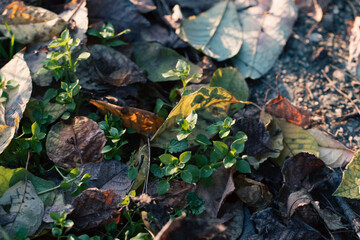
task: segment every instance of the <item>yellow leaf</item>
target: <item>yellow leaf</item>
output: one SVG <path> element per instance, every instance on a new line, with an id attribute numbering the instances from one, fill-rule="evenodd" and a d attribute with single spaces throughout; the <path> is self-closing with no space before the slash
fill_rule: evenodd
<path id="1" fill-rule="evenodd" d="M 333 194 L 333 195 L 338 196 L 350 198 L 354 198 L 359 199 L 360 197 L 360 150 L 354 154 L 354 155 L 351 161 L 346 167 L 344 172 L 343 173 L 343 177 L 341 182 L 339 186 Z"/>
<path id="2" fill-rule="evenodd" d="M 279 119 L 275 119 L 275 121 L 282 131 L 284 138 L 283 142 L 284 144 L 284 148 L 279 157 L 275 161 L 280 165 L 282 165 L 286 157 L 290 156 L 290 157 L 302 152 L 307 152 L 313 154 L 317 157 L 319 157 L 319 148 L 317 143 L 313 137 L 305 130 L 303 128 L 296 125 Z"/>

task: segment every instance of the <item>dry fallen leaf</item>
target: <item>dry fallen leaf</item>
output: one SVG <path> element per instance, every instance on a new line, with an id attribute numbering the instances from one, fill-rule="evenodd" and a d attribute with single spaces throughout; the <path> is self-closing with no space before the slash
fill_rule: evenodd
<path id="1" fill-rule="evenodd" d="M 310 124 L 310 120 L 311 112 L 308 110 L 302 109 L 295 106 L 291 104 L 291 103 L 287 98 L 283 97 L 279 94 L 276 98 L 270 100 L 266 105 L 266 112 L 267 112 L 274 116 L 278 118 L 282 118 L 286 120 L 291 123 L 304 127 Z"/>
<path id="2" fill-rule="evenodd" d="M 89 188 L 74 200 L 72 204 L 75 208 L 68 217 L 74 221 L 76 227 L 80 230 L 86 230 L 90 229 L 95 228 L 103 224 L 109 223 L 113 221 L 119 224 L 120 216 L 120 211 L 118 211 L 118 205 L 121 201 L 121 197 L 112 190 L 108 190 L 102 191 L 96 188 Z"/>
<path id="3" fill-rule="evenodd" d="M 257 5 L 245 8 L 238 9 L 238 15 L 240 22 L 243 27 L 243 43 L 239 52 L 232 60 L 234 65 L 245 77 L 249 77 L 253 79 L 257 79 L 259 78 L 270 70 L 278 57 L 281 53 L 292 30 L 292 27 L 297 17 L 297 9 L 292 0 L 263 0 L 257 1 Z"/>
<path id="4" fill-rule="evenodd" d="M 136 132 L 145 136 L 155 134 L 159 127 L 163 124 L 164 120 L 153 113 L 148 111 L 132 107 L 123 107 L 108 103 L 104 101 L 94 100 L 90 100 L 90 103 L 94 105 L 103 111 L 112 113 L 113 115 L 121 118 L 123 122 L 124 127 L 128 128 L 132 128 L 136 130 Z"/>
<path id="5" fill-rule="evenodd" d="M 0 30 L 5 36 L 10 37 L 10 34 L 3 23 L 3 22 L 7 22 L 9 26 L 15 37 L 16 41 L 23 44 L 27 44 L 37 42 L 42 42 L 50 40 L 54 36 L 58 35 L 66 26 L 66 22 L 56 14 L 48 10 L 38 7 L 31 6 L 27 6 L 21 1 L 14 1 L 6 8 L 0 17 Z"/>
<path id="6" fill-rule="evenodd" d="M 86 88 L 89 88 L 87 83 L 90 83 L 90 86 L 95 84 L 94 89 L 97 90 L 97 83 L 103 83 L 104 81 L 109 84 L 115 86 L 126 86 L 133 83 L 142 83 L 146 82 L 143 72 L 138 66 L 124 55 L 111 47 L 103 45 L 96 45 L 89 46 L 91 56 L 88 60 L 82 61 L 77 69 L 77 75 L 80 80 L 80 84 Z"/>
<path id="7" fill-rule="evenodd" d="M 14 80 L 20 85 L 17 87 L 6 91 L 8 94 L 8 102 L 0 104 L 0 152 L 1 154 L 8 145 L 13 137 L 19 125 L 19 121 L 21 120 L 23 113 L 30 98 L 32 90 L 32 83 L 29 69 L 24 60 L 24 56 L 21 51 L 14 56 L 12 60 L 7 63 L 0 71 L 3 79 L 10 80 Z"/>
<path id="8" fill-rule="evenodd" d="M 344 145 L 327 134 L 317 129 L 310 129 L 306 130 L 314 137 L 319 146 L 319 158 L 328 166 L 333 168 L 342 167 L 350 162 L 354 155 L 354 151 L 350 150 Z"/>
<path id="9" fill-rule="evenodd" d="M 235 192 L 242 202 L 244 202 L 249 208 L 255 210 L 253 211 L 257 211 L 266 208 L 271 202 L 273 197 L 269 190 L 267 186 L 260 182 L 258 182 L 249 178 L 246 178 L 244 175 L 240 174 L 234 179 L 236 190 L 235 188 Z"/>
<path id="10" fill-rule="evenodd" d="M 106 139 L 103 131 L 99 127 L 97 123 L 86 117 L 80 116 L 70 120 L 68 123 L 60 122 L 52 126 L 47 136 L 46 143 L 46 151 L 49 158 L 52 161 L 56 164 L 65 168 L 73 168 L 85 163 L 94 162 L 98 162 L 103 160 L 103 154 L 100 153 L 106 143 Z"/>
<path id="11" fill-rule="evenodd" d="M 211 186 L 206 186 L 201 183 L 197 186 L 196 193 L 199 197 L 205 201 L 205 216 L 208 218 L 216 218 L 219 211 L 226 197 L 232 193 L 235 189 L 235 186 L 233 178 L 233 174 L 231 169 L 226 169 L 222 166 L 212 175 L 214 182 Z"/>

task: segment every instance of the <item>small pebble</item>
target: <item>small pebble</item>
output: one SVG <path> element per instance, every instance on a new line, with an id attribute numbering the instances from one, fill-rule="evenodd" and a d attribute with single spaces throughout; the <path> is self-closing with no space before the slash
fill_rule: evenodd
<path id="1" fill-rule="evenodd" d="M 309 37 L 308 37 L 310 41 L 314 42 L 318 42 L 322 40 L 322 35 L 318 33 L 312 33 L 312 35 L 311 33 Z"/>

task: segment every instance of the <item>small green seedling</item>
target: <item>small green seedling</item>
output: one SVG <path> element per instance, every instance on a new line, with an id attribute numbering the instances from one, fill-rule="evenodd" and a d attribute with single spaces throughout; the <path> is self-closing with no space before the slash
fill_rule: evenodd
<path id="1" fill-rule="evenodd" d="M 51 219 L 55 220 L 52 228 L 52 235 L 58 239 L 67 238 L 65 235 L 62 235 L 66 232 L 65 231 L 69 230 L 73 227 L 74 223 L 72 220 L 68 219 L 65 218 L 67 218 L 67 214 L 65 210 L 62 213 L 52 212 L 50 214 Z"/>
<path id="2" fill-rule="evenodd" d="M 125 134 L 126 130 L 127 129 L 123 129 L 121 119 L 118 117 L 114 117 L 111 115 L 105 115 L 104 121 L 102 121 L 98 123 L 99 127 L 103 130 L 107 139 L 107 143 L 102 150 L 103 155 L 104 153 L 104 158 L 108 160 L 111 159 L 117 160 L 121 160 L 122 151 L 122 147 L 129 142 L 122 140 L 122 136 Z"/>
<path id="3" fill-rule="evenodd" d="M 95 29 L 89 29 L 87 33 L 92 36 L 93 36 L 97 37 L 101 39 L 103 45 L 110 46 L 114 46 L 112 47 L 123 45 L 127 45 L 127 43 L 116 38 L 120 37 L 121 35 L 129 33 L 132 30 L 128 29 L 127 29 L 117 34 L 115 34 L 115 29 L 113 25 L 109 22 L 107 24 L 103 24 L 101 29 L 100 31 Z"/>
<path id="4" fill-rule="evenodd" d="M 208 137 L 203 134 L 199 134 L 193 139 L 188 138 L 196 127 L 197 119 L 197 114 L 193 111 L 186 119 L 182 119 L 178 121 L 179 128 L 175 130 L 178 131 L 177 138 L 172 140 L 167 150 L 172 153 L 182 152 L 178 157 L 169 153 L 165 153 L 159 156 L 160 164 L 153 163 L 150 167 L 151 173 L 160 180 L 157 186 L 158 195 L 164 194 L 169 190 L 170 186 L 169 182 L 173 179 L 180 179 L 187 183 L 197 183 L 201 178 L 204 183 L 211 182 L 211 175 L 219 169 L 221 165 L 228 169 L 235 165 L 240 173 L 250 173 L 250 168 L 249 163 L 245 160 L 246 156 L 240 156 L 243 151 L 247 137 L 244 133 L 239 131 L 235 136 L 230 136 L 230 128 L 236 121 L 228 117 L 223 120 L 210 125 L 206 131 L 211 135 L 218 134 L 220 140 L 215 140 L 211 141 Z M 185 151 L 189 141 L 193 141 L 200 146 L 194 155 L 189 151 Z"/>
<path id="5" fill-rule="evenodd" d="M 19 83 L 17 81 L 13 80 L 6 80 L 5 77 L 0 74 L 0 104 L 2 103 L 6 103 L 8 100 L 8 95 L 7 91 L 8 91 L 15 88 L 19 86 Z"/>
<path id="6" fill-rule="evenodd" d="M 0 55 L 5 59 L 9 61 L 11 60 L 14 54 L 15 42 L 15 37 L 12 31 L 9 26 L 5 21 L 4 24 L 10 36 L 10 38 L 8 37 L 2 37 L 1 36 L 0 41 L 3 42 L 7 40 L 10 40 L 8 48 L 9 49 L 9 53 L 8 54 L 2 44 L 0 44 Z"/>
<path id="7" fill-rule="evenodd" d="M 91 175 L 87 173 L 82 176 L 83 172 L 84 171 L 81 171 L 77 168 L 71 169 L 70 173 L 69 171 L 69 176 L 64 176 L 61 171 L 59 167 L 55 165 L 54 167 L 63 179 L 63 180 L 59 185 L 49 189 L 39 192 L 38 195 L 41 195 L 55 190 L 61 188 L 65 190 L 71 189 L 70 188 L 75 184 L 76 188 L 71 194 L 72 197 L 78 196 L 80 194 L 85 190 L 88 188 L 87 182 L 91 179 Z M 82 178 L 79 180 L 80 176 Z"/>
<path id="8" fill-rule="evenodd" d="M 190 77 L 190 64 L 184 60 L 180 59 L 179 59 L 174 69 L 170 70 L 167 72 L 161 75 L 165 78 L 174 77 L 179 78 L 182 82 L 183 88 L 181 92 L 181 96 L 187 95 L 194 92 L 190 90 L 186 90 L 186 87 L 189 82 L 194 79 L 200 78 L 203 75 L 199 74 L 195 74 Z M 170 100 L 172 101 L 174 100 L 171 100 L 175 98 L 177 89 L 176 89 L 170 93 Z"/>

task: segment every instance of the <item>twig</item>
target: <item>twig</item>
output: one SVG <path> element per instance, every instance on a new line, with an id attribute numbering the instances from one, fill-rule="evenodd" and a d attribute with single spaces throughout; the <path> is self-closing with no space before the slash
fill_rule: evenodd
<path id="1" fill-rule="evenodd" d="M 28 167 L 30 156 L 30 152 L 28 152 L 28 155 L 25 168 L 25 180 L 24 178 L 25 182 L 24 191 L 22 197 L 19 207 L 18 211 L 17 211 L 14 219 L 17 219 L 17 217 L 22 207 L 22 203 L 23 204 L 26 192 L 27 186 L 28 174 L 27 176 Z M 14 220 L 11 226 L 11 231 L 12 233 L 13 229 L 15 221 Z"/>
<path id="2" fill-rule="evenodd" d="M 150 136 L 148 134 L 147 138 L 148 152 L 148 159 L 147 168 L 147 172 L 144 185 L 143 192 L 141 193 L 147 193 L 148 189 L 148 181 L 150 169 L 151 152 L 150 140 Z"/>
<path id="3" fill-rule="evenodd" d="M 351 102 L 358 113 L 360 114 L 360 110 L 358 106 L 356 104 L 352 99 L 353 98 L 351 98 L 341 90 L 337 88 L 333 82 L 328 76 L 325 72 L 326 71 L 322 70 L 321 71 L 327 80 L 333 87 L 335 90 L 341 94 Z"/>

